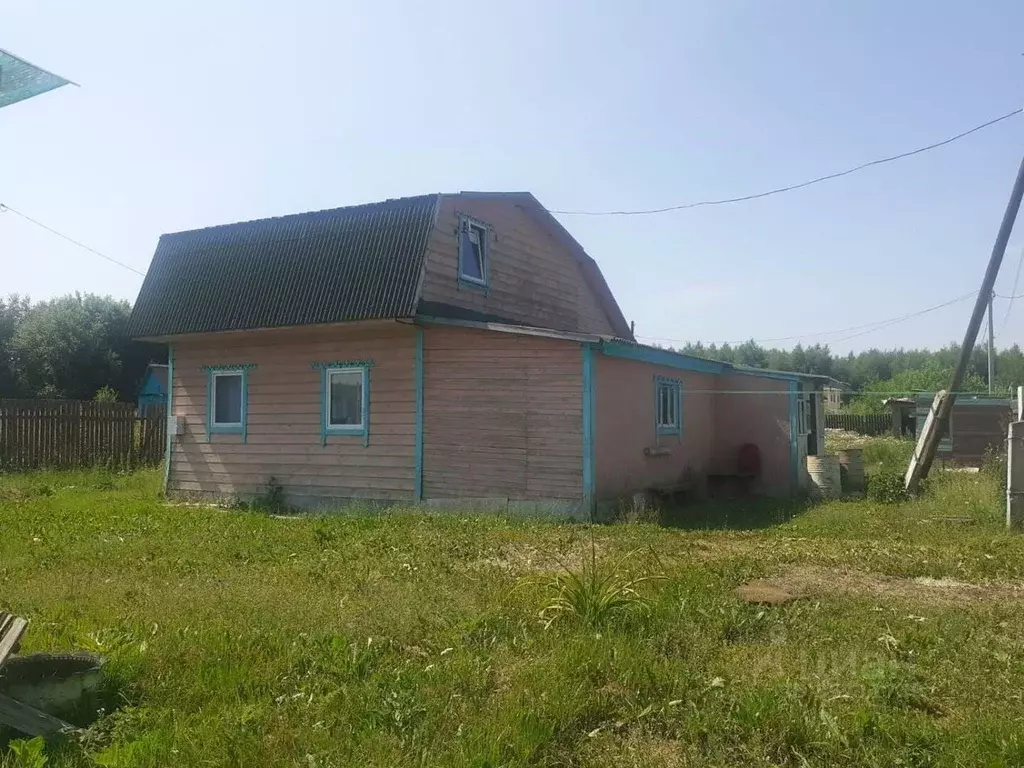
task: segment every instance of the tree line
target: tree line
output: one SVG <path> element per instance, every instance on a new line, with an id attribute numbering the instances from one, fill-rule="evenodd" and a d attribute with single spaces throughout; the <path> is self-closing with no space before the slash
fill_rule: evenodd
<path id="1" fill-rule="evenodd" d="M 102 390 L 123 401 L 134 401 L 149 362 L 166 362 L 165 346 L 131 341 L 125 333 L 132 306 L 126 301 L 90 294 L 75 294 L 34 303 L 18 294 L 0 300 L 0 398 L 50 398 L 93 399 Z M 877 410 L 885 396 L 945 388 L 959 354 L 959 344 L 953 343 L 939 349 L 872 349 L 836 356 L 825 343 L 781 349 L 748 341 L 737 345 L 692 343 L 675 350 L 694 356 L 761 368 L 832 376 L 858 393 L 849 405 L 855 410 Z M 993 390 L 1008 395 L 1024 382 L 1024 353 L 1017 344 L 997 351 Z M 962 391 L 987 392 L 987 353 L 982 345 L 975 348 Z"/>
<path id="2" fill-rule="evenodd" d="M 849 409 L 856 412 L 879 412 L 883 409 L 882 400 L 890 396 L 908 395 L 919 391 L 932 392 L 946 388 L 960 353 L 960 345 L 954 342 L 937 350 L 900 348 L 885 350 L 873 348 L 845 355 L 835 355 L 825 343 L 784 349 L 763 347 L 753 340 L 737 345 L 692 343 L 676 350 L 690 355 L 760 368 L 831 376 L 847 385 L 856 395 L 848 399 Z M 1024 385 L 1024 353 L 1017 344 L 996 351 L 994 362 L 993 393 L 1008 395 L 1015 392 L 1017 386 Z M 988 392 L 988 368 L 986 347 L 982 344 L 974 348 L 960 392 Z"/>
<path id="3" fill-rule="evenodd" d="M 27 297 L 15 295 L 0 299 L 0 398 L 34 398 L 91 400 L 97 397 L 131 402 L 135 400 L 148 362 L 167 362 L 164 346 L 131 341 L 125 333 L 132 306 L 126 301 L 90 294 L 75 294 L 34 303 Z"/>

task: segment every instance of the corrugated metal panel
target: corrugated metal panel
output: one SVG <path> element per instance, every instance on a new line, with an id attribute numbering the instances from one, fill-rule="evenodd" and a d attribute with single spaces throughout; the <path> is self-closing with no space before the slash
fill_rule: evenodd
<path id="1" fill-rule="evenodd" d="M 434 222 L 438 198 L 437 194 L 228 225 L 162 236 L 129 322 L 129 335 L 139 337 L 249 329 L 413 316 L 427 241 Z"/>

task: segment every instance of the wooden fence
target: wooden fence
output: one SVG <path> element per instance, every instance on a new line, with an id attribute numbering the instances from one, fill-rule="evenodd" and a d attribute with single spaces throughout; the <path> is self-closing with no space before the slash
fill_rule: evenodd
<path id="1" fill-rule="evenodd" d="M 0 400 L 0 470 L 14 471 L 43 468 L 66 469 L 95 467 L 100 466 L 115 469 L 127 469 L 160 463 L 164 456 L 166 432 L 165 409 L 151 407 L 145 416 L 139 415 L 134 404 L 60 400 Z"/>
<path id="2" fill-rule="evenodd" d="M 825 413 L 825 425 L 827 429 L 840 429 L 870 436 L 890 434 L 892 429 L 892 412 L 883 414 L 863 414 Z"/>

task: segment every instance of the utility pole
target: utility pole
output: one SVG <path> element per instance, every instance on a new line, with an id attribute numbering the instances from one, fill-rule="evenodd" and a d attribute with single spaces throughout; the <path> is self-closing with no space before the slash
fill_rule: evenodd
<path id="1" fill-rule="evenodd" d="M 927 476 L 939 443 L 964 377 L 985 314 L 986 304 L 990 303 L 995 283 L 1024 194 L 1024 157 L 1018 171 L 990 257 L 989 261 L 963 341 L 958 362 L 951 377 L 947 393 L 938 395 L 933 405 L 934 411 L 927 420 L 919 439 L 905 477 L 905 486 L 908 491 L 915 492 L 922 478 Z"/>
<path id="2" fill-rule="evenodd" d="M 993 307 L 994 297 L 994 291 L 989 295 L 988 312 L 988 373 L 987 377 L 988 383 L 988 393 L 991 397 L 993 393 L 994 365 Z"/>

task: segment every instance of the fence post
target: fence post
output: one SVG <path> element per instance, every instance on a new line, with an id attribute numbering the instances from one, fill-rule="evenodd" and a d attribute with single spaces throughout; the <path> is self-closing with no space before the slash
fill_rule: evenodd
<path id="1" fill-rule="evenodd" d="M 1024 527 L 1024 421 L 1017 421 L 1009 425 L 1007 448 L 1007 503 L 1006 524 L 1009 529 L 1019 531 Z"/>

